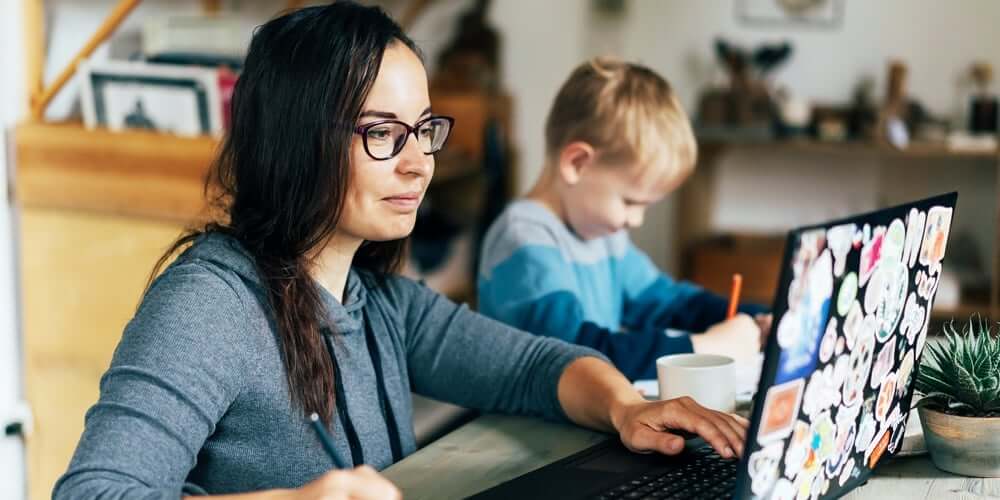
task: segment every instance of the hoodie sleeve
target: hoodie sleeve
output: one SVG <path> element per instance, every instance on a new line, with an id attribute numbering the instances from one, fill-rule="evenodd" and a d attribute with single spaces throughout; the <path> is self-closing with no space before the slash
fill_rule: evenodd
<path id="1" fill-rule="evenodd" d="M 413 390 L 420 394 L 483 411 L 542 416 L 549 419 L 565 420 L 566 416 L 558 399 L 558 383 L 566 367 L 576 359 L 587 356 L 607 359 L 593 350 L 569 344 L 556 339 L 535 336 L 473 312 L 463 305 L 457 305 L 441 295 L 415 282 L 400 277 L 394 285 L 404 304 L 407 358 Z"/>
<path id="2" fill-rule="evenodd" d="M 114 499 L 177 499 L 184 493 L 204 493 L 196 486 L 185 482 L 205 441 L 214 431 L 217 423 L 241 391 L 242 358 L 234 354 L 231 346 L 239 344 L 240 334 L 245 331 L 242 302 L 224 280 L 198 265 L 186 264 L 169 269 L 151 287 L 132 321 L 127 325 L 109 368 L 101 379 L 99 401 L 86 413 L 84 430 L 68 469 L 55 485 L 52 497 L 56 500 L 89 498 Z"/>

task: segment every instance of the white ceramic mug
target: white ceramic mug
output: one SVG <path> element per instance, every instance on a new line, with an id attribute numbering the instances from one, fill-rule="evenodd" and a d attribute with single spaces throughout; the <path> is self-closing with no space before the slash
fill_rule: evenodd
<path id="1" fill-rule="evenodd" d="M 692 353 L 661 356 L 656 363 L 660 399 L 671 399 L 684 396 L 689 396 L 704 407 L 723 412 L 731 412 L 735 411 L 736 388 L 734 359 L 720 355 Z"/>

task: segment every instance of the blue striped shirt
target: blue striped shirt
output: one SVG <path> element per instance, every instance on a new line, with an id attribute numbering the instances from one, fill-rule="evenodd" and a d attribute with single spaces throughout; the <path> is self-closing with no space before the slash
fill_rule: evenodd
<path id="1" fill-rule="evenodd" d="M 535 201 L 523 199 L 512 203 L 490 228 L 483 243 L 478 276 L 478 296 L 480 312 L 521 329 L 597 349 L 607 355 L 629 379 L 655 378 L 655 359 L 663 355 L 693 351 L 687 332 L 701 332 L 726 317 L 727 300 L 690 283 L 676 281 L 656 268 L 647 255 L 633 245 L 625 231 L 590 240 L 582 240 L 549 210 Z M 757 306 L 744 306 L 741 311 L 751 313 L 761 311 Z"/>

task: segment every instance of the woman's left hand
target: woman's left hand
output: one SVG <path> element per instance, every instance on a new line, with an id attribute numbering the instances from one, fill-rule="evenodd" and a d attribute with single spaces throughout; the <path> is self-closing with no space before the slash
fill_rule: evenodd
<path id="1" fill-rule="evenodd" d="M 685 439 L 671 431 L 679 430 L 686 431 L 700 436 L 724 458 L 734 458 L 742 455 L 744 443 L 749 422 L 740 416 L 707 409 L 688 397 L 650 402 L 633 402 L 619 406 L 612 414 L 612 423 L 619 434 L 624 445 L 632 451 L 641 453 L 658 452 L 670 455 L 679 453 L 683 450 Z"/>

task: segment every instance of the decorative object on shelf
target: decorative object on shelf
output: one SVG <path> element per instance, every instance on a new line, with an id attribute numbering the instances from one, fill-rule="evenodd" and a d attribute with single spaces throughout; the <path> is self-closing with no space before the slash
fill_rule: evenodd
<path id="1" fill-rule="evenodd" d="M 201 16 L 183 15 L 151 16 L 143 25 L 142 38 L 143 54 L 148 61 L 170 64 L 194 64 L 213 67 L 224 66 L 236 69 L 241 67 L 248 44 L 247 35 L 247 26 L 236 19 L 219 15 Z"/>
<path id="2" fill-rule="evenodd" d="M 712 88 L 703 92 L 700 98 L 697 116 L 696 131 L 699 137 L 717 139 L 770 139 L 773 135 L 772 129 L 778 114 L 768 88 L 767 79 L 769 73 L 786 61 L 792 53 L 792 47 L 789 42 L 762 45 L 750 51 L 720 38 L 715 41 L 715 55 L 729 76 L 728 88 Z"/>
<path id="3" fill-rule="evenodd" d="M 836 29 L 841 26 L 844 12 L 844 0 L 736 0 L 736 16 L 741 23 L 749 26 L 762 27 L 802 27 L 826 29 Z"/>
<path id="4" fill-rule="evenodd" d="M 854 90 L 848 120 L 848 134 L 850 138 L 870 141 L 875 139 L 875 129 L 878 118 L 878 113 L 873 95 L 875 86 L 874 79 L 866 77 L 860 80 Z"/>
<path id="5" fill-rule="evenodd" d="M 969 131 L 974 134 L 998 134 L 998 111 L 1000 107 L 997 96 L 990 91 L 990 85 L 993 75 L 992 66 L 985 62 L 980 62 L 973 65 L 970 72 L 972 80 L 976 87 L 976 92 L 972 97 L 970 102 Z"/>
<path id="6" fill-rule="evenodd" d="M 146 129 L 186 136 L 194 136 L 206 134 L 218 135 L 222 133 L 222 114 L 218 70 L 209 68 L 113 61 L 94 64 L 87 61 L 81 67 L 82 92 L 81 99 L 85 125 L 89 128 L 104 127 L 114 131 L 129 129 Z"/>
<path id="7" fill-rule="evenodd" d="M 474 5 L 460 15 L 455 36 L 443 49 L 438 58 L 436 71 L 432 78 L 431 87 L 439 91 L 476 91 L 494 94 L 498 92 L 500 79 L 499 66 L 500 37 L 496 29 L 489 24 L 487 19 L 489 10 L 490 0 L 475 0 Z"/>
<path id="8" fill-rule="evenodd" d="M 997 460 L 997 452 L 1000 448 L 1000 336 L 990 328 L 989 323 L 977 317 L 971 318 L 961 334 L 957 332 L 953 324 L 944 325 L 945 338 L 940 342 L 928 342 L 926 354 L 917 373 L 916 389 L 924 396 L 919 402 L 919 413 L 928 450 L 935 465 L 940 469 L 959 474 L 978 477 L 1000 477 L 1000 464 Z"/>
<path id="9" fill-rule="evenodd" d="M 889 144 L 899 149 L 904 149 L 909 145 L 911 138 L 920 134 L 922 126 L 941 124 L 940 120 L 936 120 L 929 115 L 923 106 L 907 95 L 907 88 L 908 67 L 902 61 L 892 60 L 889 64 L 885 101 L 879 115 L 877 130 L 877 138 L 881 141 Z"/>
<path id="10" fill-rule="evenodd" d="M 782 86 L 775 93 L 779 131 L 779 135 L 786 137 L 804 136 L 807 132 L 811 122 L 813 113 L 812 104 L 805 98 L 792 92 L 788 87 Z"/>

